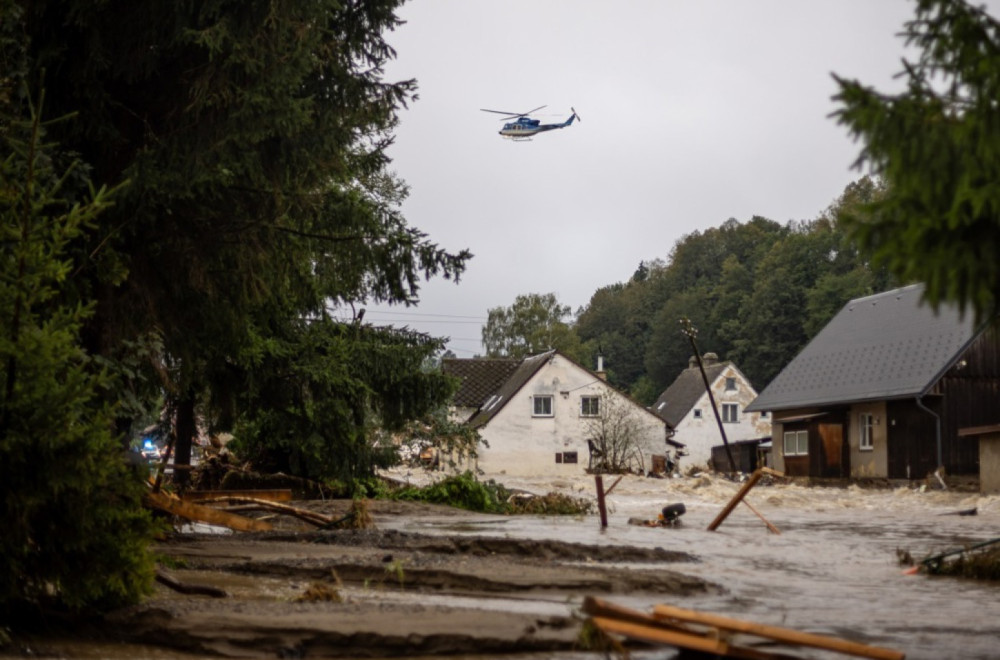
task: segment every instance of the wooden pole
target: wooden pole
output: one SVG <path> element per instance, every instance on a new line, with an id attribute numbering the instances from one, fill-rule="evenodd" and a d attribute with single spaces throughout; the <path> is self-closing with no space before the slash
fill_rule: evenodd
<path id="1" fill-rule="evenodd" d="M 605 499 L 605 492 L 603 488 L 603 480 L 601 475 L 595 475 L 595 480 L 601 526 L 602 529 L 607 527 L 607 515 Z"/>
<path id="2" fill-rule="evenodd" d="M 783 476 L 781 473 L 765 467 L 755 470 L 737 493 L 709 526 L 707 531 L 715 531 L 728 516 L 743 499 L 764 474 L 769 474 L 775 476 Z"/>
<path id="3" fill-rule="evenodd" d="M 664 644 L 708 654 L 714 657 L 741 658 L 747 660 L 778 660 L 786 657 L 763 651 L 732 645 L 723 639 L 647 625 L 598 616 L 593 616 L 590 620 L 602 632 L 621 635 L 629 638 L 656 644 Z"/>
<path id="4" fill-rule="evenodd" d="M 749 501 L 744 499 L 743 502 L 746 506 L 764 522 L 770 532 L 779 535 L 781 534 L 780 530 L 766 519 L 755 507 L 751 505 Z"/>
<path id="5" fill-rule="evenodd" d="M 609 495 L 620 482 L 623 478 L 623 476 L 619 476 L 607 489 L 605 492 L 605 496 Z"/>
<path id="6" fill-rule="evenodd" d="M 785 643 L 824 649 L 861 657 L 883 660 L 902 660 L 906 655 L 902 652 L 894 649 L 872 646 L 841 639 L 774 626 L 728 618 L 718 615 L 679 608 L 667 605 L 656 605 L 654 609 L 654 617 L 670 621 L 705 625 L 728 631 L 751 634 Z"/>

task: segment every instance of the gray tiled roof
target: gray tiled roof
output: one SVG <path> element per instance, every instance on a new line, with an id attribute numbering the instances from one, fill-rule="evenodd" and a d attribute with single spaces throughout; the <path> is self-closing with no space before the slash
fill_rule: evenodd
<path id="1" fill-rule="evenodd" d="M 528 381 L 557 351 L 551 350 L 544 353 L 526 358 L 520 362 L 516 369 L 508 379 L 484 404 L 468 421 L 469 425 L 476 429 L 488 423 L 496 413 L 500 411 Z"/>
<path id="2" fill-rule="evenodd" d="M 697 365 L 683 370 L 671 385 L 664 391 L 653 405 L 651 410 L 675 428 L 697 402 L 706 392 L 701 372 Z M 713 383 L 730 363 L 728 361 L 704 366 L 709 383 Z"/>
<path id="3" fill-rule="evenodd" d="M 971 314 L 962 319 L 956 306 L 942 305 L 937 313 L 920 302 L 924 286 L 918 284 L 850 301 L 777 376 L 760 394 L 746 411 L 784 410 L 812 406 L 915 397 L 925 394 L 961 356 L 977 334 Z"/>
<path id="4" fill-rule="evenodd" d="M 505 383 L 521 364 L 521 360 L 510 358 L 476 358 L 472 359 L 446 358 L 442 360 L 442 373 L 461 379 L 461 384 L 453 399 L 455 406 L 478 408 Z"/>

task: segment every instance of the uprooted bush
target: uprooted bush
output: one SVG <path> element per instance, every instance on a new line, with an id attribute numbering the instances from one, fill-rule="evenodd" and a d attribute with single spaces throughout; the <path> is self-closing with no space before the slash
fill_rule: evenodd
<path id="1" fill-rule="evenodd" d="M 485 513 L 570 515 L 590 513 L 593 509 L 593 503 L 588 500 L 555 493 L 539 496 L 513 492 L 493 480 L 481 482 L 470 471 L 459 475 L 450 476 L 426 487 L 405 487 L 390 495 L 393 499 L 443 504 Z"/>

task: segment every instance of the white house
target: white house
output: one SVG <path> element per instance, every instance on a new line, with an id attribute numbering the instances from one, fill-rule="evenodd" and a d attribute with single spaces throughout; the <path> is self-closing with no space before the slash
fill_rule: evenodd
<path id="1" fill-rule="evenodd" d="M 686 455 L 681 466 L 706 467 L 710 460 L 713 446 L 723 445 L 718 423 L 696 357 L 691 356 L 689 365 L 661 395 L 651 409 L 674 429 L 673 440 L 686 446 Z M 706 353 L 702 359 L 705 371 L 728 442 L 734 443 L 739 441 L 771 437 L 771 424 L 767 412 L 746 413 L 745 408 L 758 396 L 750 382 L 732 362 L 718 360 L 716 353 Z"/>
<path id="2" fill-rule="evenodd" d="M 591 372 L 555 349 L 514 363 L 516 367 L 498 360 L 448 359 L 441 364 L 444 372 L 463 379 L 456 401 L 456 410 L 469 410 L 469 397 L 481 397 L 479 406 L 464 420 L 478 430 L 487 445 L 479 450 L 478 468 L 487 474 L 503 474 L 523 476 L 544 475 L 576 475 L 585 472 L 592 457 L 588 441 L 601 424 L 629 428 L 636 448 L 634 467 L 645 472 L 651 469 L 654 456 L 666 456 L 667 425 L 662 419 L 606 383 L 601 372 Z M 509 372 L 505 380 L 496 384 L 505 372 Z"/>

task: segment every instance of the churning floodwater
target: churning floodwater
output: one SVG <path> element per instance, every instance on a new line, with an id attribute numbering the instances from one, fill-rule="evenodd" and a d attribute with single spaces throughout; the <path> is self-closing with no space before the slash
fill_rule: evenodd
<path id="1" fill-rule="evenodd" d="M 719 477 L 704 475 L 672 479 L 625 477 L 608 497 L 609 526 L 601 531 L 597 516 L 561 517 L 522 516 L 484 518 L 478 525 L 458 527 L 446 519 L 400 521 L 391 525 L 403 530 L 450 535 L 485 534 L 516 538 L 547 538 L 590 544 L 657 546 L 694 555 L 699 562 L 668 564 L 664 568 L 703 578 L 722 587 L 723 592 L 669 600 L 663 597 L 593 594 L 647 612 L 654 604 L 665 603 L 902 650 L 911 659 L 1000 659 L 1000 583 L 921 575 L 904 575 L 896 550 L 908 550 L 917 561 L 928 555 L 1000 537 L 1000 497 L 925 488 L 880 489 L 813 487 L 788 484 L 758 484 L 746 499 L 782 533 L 774 535 L 748 507 L 739 505 L 714 533 L 706 530 L 740 486 Z M 554 491 L 596 499 L 593 477 L 574 479 L 502 479 L 505 486 L 542 494 Z M 687 510 L 678 528 L 648 528 L 628 524 L 629 518 L 654 519 L 664 505 L 683 501 Z M 846 657 L 806 650 L 802 657 Z M 978 515 L 958 516 L 955 512 L 974 508 Z M 615 480 L 606 476 L 605 489 Z"/>

